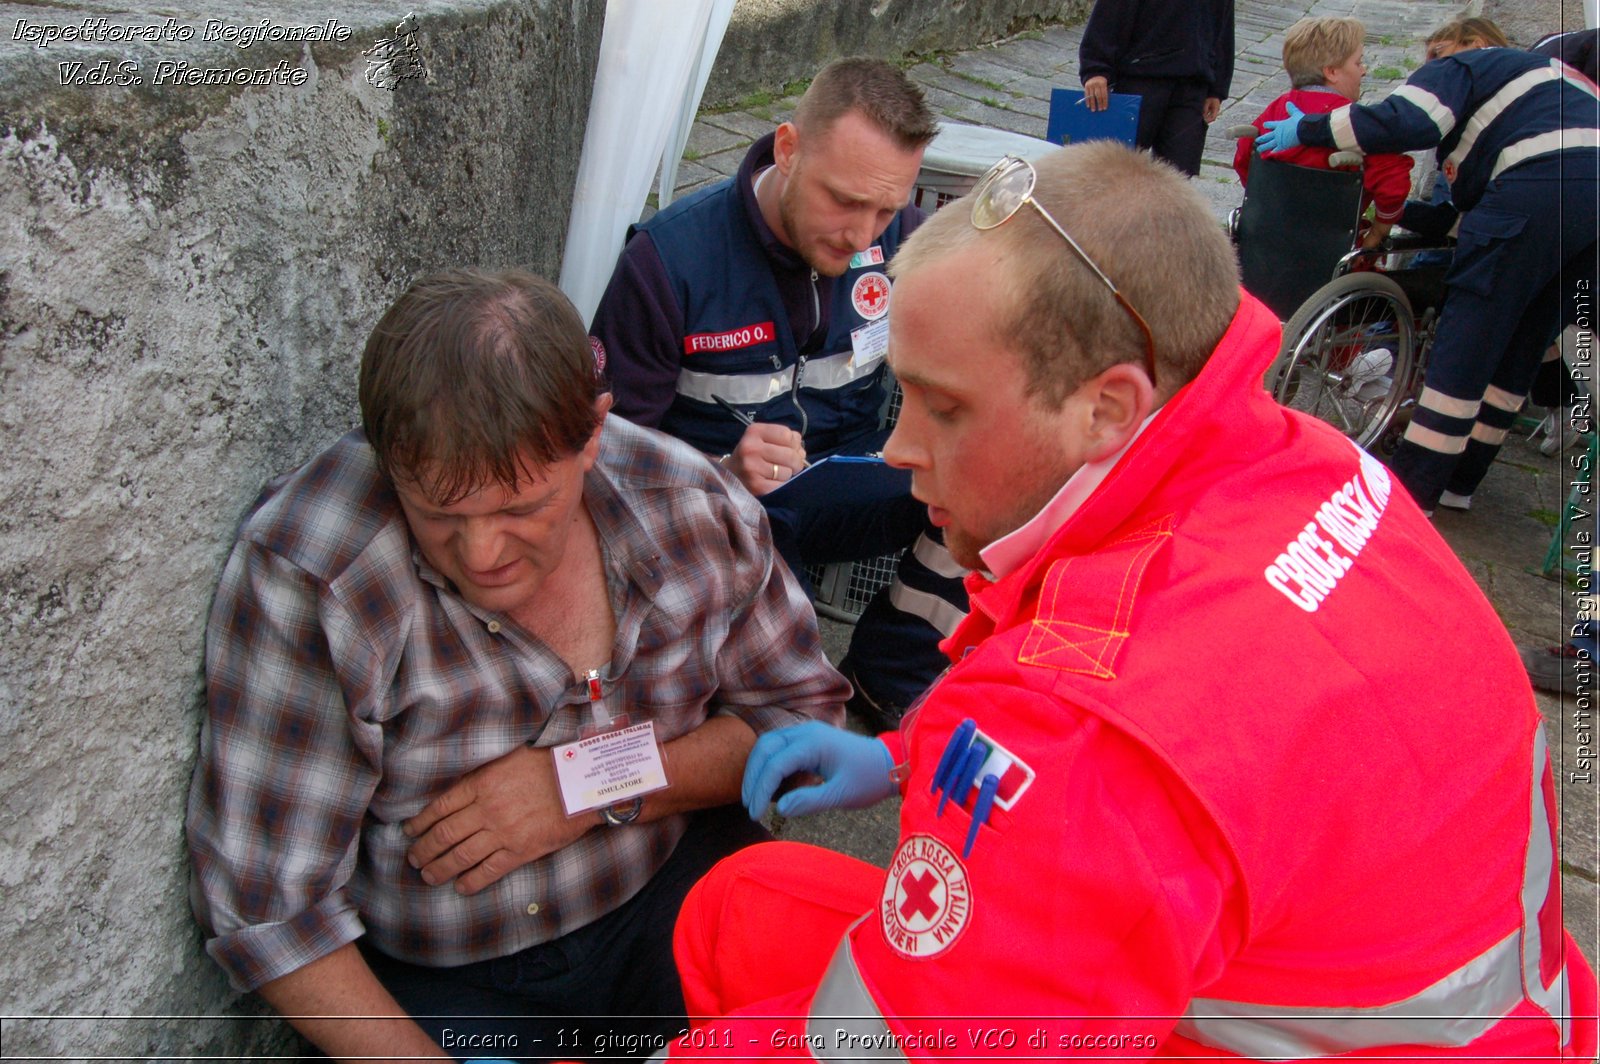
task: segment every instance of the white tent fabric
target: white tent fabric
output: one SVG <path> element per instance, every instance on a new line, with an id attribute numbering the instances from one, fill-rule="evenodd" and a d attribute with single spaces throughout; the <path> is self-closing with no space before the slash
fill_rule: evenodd
<path id="1" fill-rule="evenodd" d="M 627 226 L 637 220 L 670 136 L 681 126 L 686 130 L 699 100 L 697 91 L 691 103 L 689 90 L 698 79 L 703 88 L 700 69 L 712 13 L 722 0 L 608 0 L 600 56 L 569 221 L 560 284 L 586 323 L 591 319 L 613 269 Z M 727 21 L 715 33 L 719 45 Z M 688 106 L 687 118 L 678 112 Z"/>
<path id="2" fill-rule="evenodd" d="M 658 205 L 663 208 L 672 202 L 676 183 L 678 168 L 706 86 L 734 7 L 735 0 L 712 0 L 713 4 L 703 45 L 694 75 L 689 83 L 679 111 L 676 126 L 668 140 L 662 160 L 661 173 L 658 185 Z"/>

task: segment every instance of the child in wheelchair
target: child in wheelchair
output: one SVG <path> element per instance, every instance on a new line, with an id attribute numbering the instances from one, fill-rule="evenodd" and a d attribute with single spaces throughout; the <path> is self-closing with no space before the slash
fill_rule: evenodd
<path id="1" fill-rule="evenodd" d="M 1255 133 L 1266 129 L 1265 123 L 1288 117 L 1291 105 L 1302 113 L 1326 114 L 1359 99 L 1362 81 L 1367 69 L 1364 60 L 1364 25 L 1356 18 L 1312 17 L 1299 20 L 1286 31 L 1282 52 L 1283 65 L 1291 80 L 1292 89 L 1275 100 L 1254 120 L 1252 132 L 1240 139 L 1233 164 L 1242 184 L 1247 186 Z M 1361 248 L 1377 248 L 1400 217 L 1410 186 L 1411 158 L 1402 154 L 1376 153 L 1364 159 L 1362 213 L 1370 203 L 1374 219 L 1359 240 Z M 1302 146 L 1274 156 L 1278 160 L 1301 166 L 1328 169 L 1333 149 Z"/>
<path id="2" fill-rule="evenodd" d="M 1328 422 L 1376 454 L 1392 452 L 1415 404 L 1422 362 L 1442 300 L 1452 243 L 1441 235 L 1404 232 L 1409 217 L 1412 159 L 1405 154 L 1339 152 L 1331 148 L 1299 146 L 1256 161 L 1258 187 L 1249 185 L 1258 132 L 1287 115 L 1332 114 L 1359 98 L 1364 71 L 1364 25 L 1355 18 L 1305 18 L 1288 29 L 1283 45 L 1283 64 L 1293 86 L 1250 124 L 1228 129 L 1240 142 L 1233 165 L 1247 187 L 1246 203 L 1229 222 L 1240 250 L 1244 286 L 1285 319 L 1283 349 L 1264 382 L 1278 400 Z"/>

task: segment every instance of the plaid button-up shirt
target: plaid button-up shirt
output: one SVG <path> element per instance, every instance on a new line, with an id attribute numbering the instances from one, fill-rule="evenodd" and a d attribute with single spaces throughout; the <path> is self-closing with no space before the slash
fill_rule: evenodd
<path id="1" fill-rule="evenodd" d="M 363 935 L 389 955 L 423 965 L 450 966 L 503 956 L 586 925 L 636 894 L 668 857 L 687 824 L 683 816 L 590 832 L 568 847 L 518 869 L 475 896 L 461 896 L 450 883 L 429 887 L 408 864 L 402 823 L 466 773 L 527 743 L 548 746 L 574 740 L 590 718 L 586 686 L 562 659 L 506 617 L 470 606 L 416 551 L 397 500 L 362 435 L 354 432 L 267 490 L 244 524 L 221 580 L 208 627 L 206 662 L 209 711 L 190 795 L 188 829 L 195 870 L 195 910 L 211 935 L 206 948 L 240 989 L 255 989 Z M 604 425 L 599 459 L 584 481 L 585 501 L 598 529 L 617 635 L 602 683 L 608 710 L 654 721 L 662 742 L 684 735 L 715 714 L 735 713 L 759 732 L 813 718 L 839 723 L 848 687 L 823 657 L 812 609 L 773 550 L 760 504 L 684 445 L 612 416 Z"/>

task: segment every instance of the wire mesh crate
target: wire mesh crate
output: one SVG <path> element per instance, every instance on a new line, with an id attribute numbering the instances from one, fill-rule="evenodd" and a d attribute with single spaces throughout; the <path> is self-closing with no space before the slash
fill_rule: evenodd
<path id="1" fill-rule="evenodd" d="M 1058 147 L 1045 140 L 1003 130 L 943 121 L 937 135 L 927 148 L 913 193 L 913 202 L 925 211 L 931 213 L 969 191 L 978 178 L 1003 156 L 1012 155 L 1033 161 Z"/>

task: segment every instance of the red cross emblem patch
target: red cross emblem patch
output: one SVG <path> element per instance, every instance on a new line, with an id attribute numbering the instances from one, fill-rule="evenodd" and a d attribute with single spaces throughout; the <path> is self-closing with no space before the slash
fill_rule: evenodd
<path id="1" fill-rule="evenodd" d="M 854 283 L 852 290 L 852 300 L 857 313 L 867 320 L 876 320 L 887 313 L 889 304 L 890 284 L 886 274 L 876 271 L 861 274 Z"/>
<path id="2" fill-rule="evenodd" d="M 967 927 L 973 907 L 967 871 L 952 849 L 934 836 L 918 834 L 904 840 L 891 861 L 880 905 L 880 915 L 884 933 L 891 947 L 908 958 L 923 959 L 938 955 L 950 947 Z"/>

